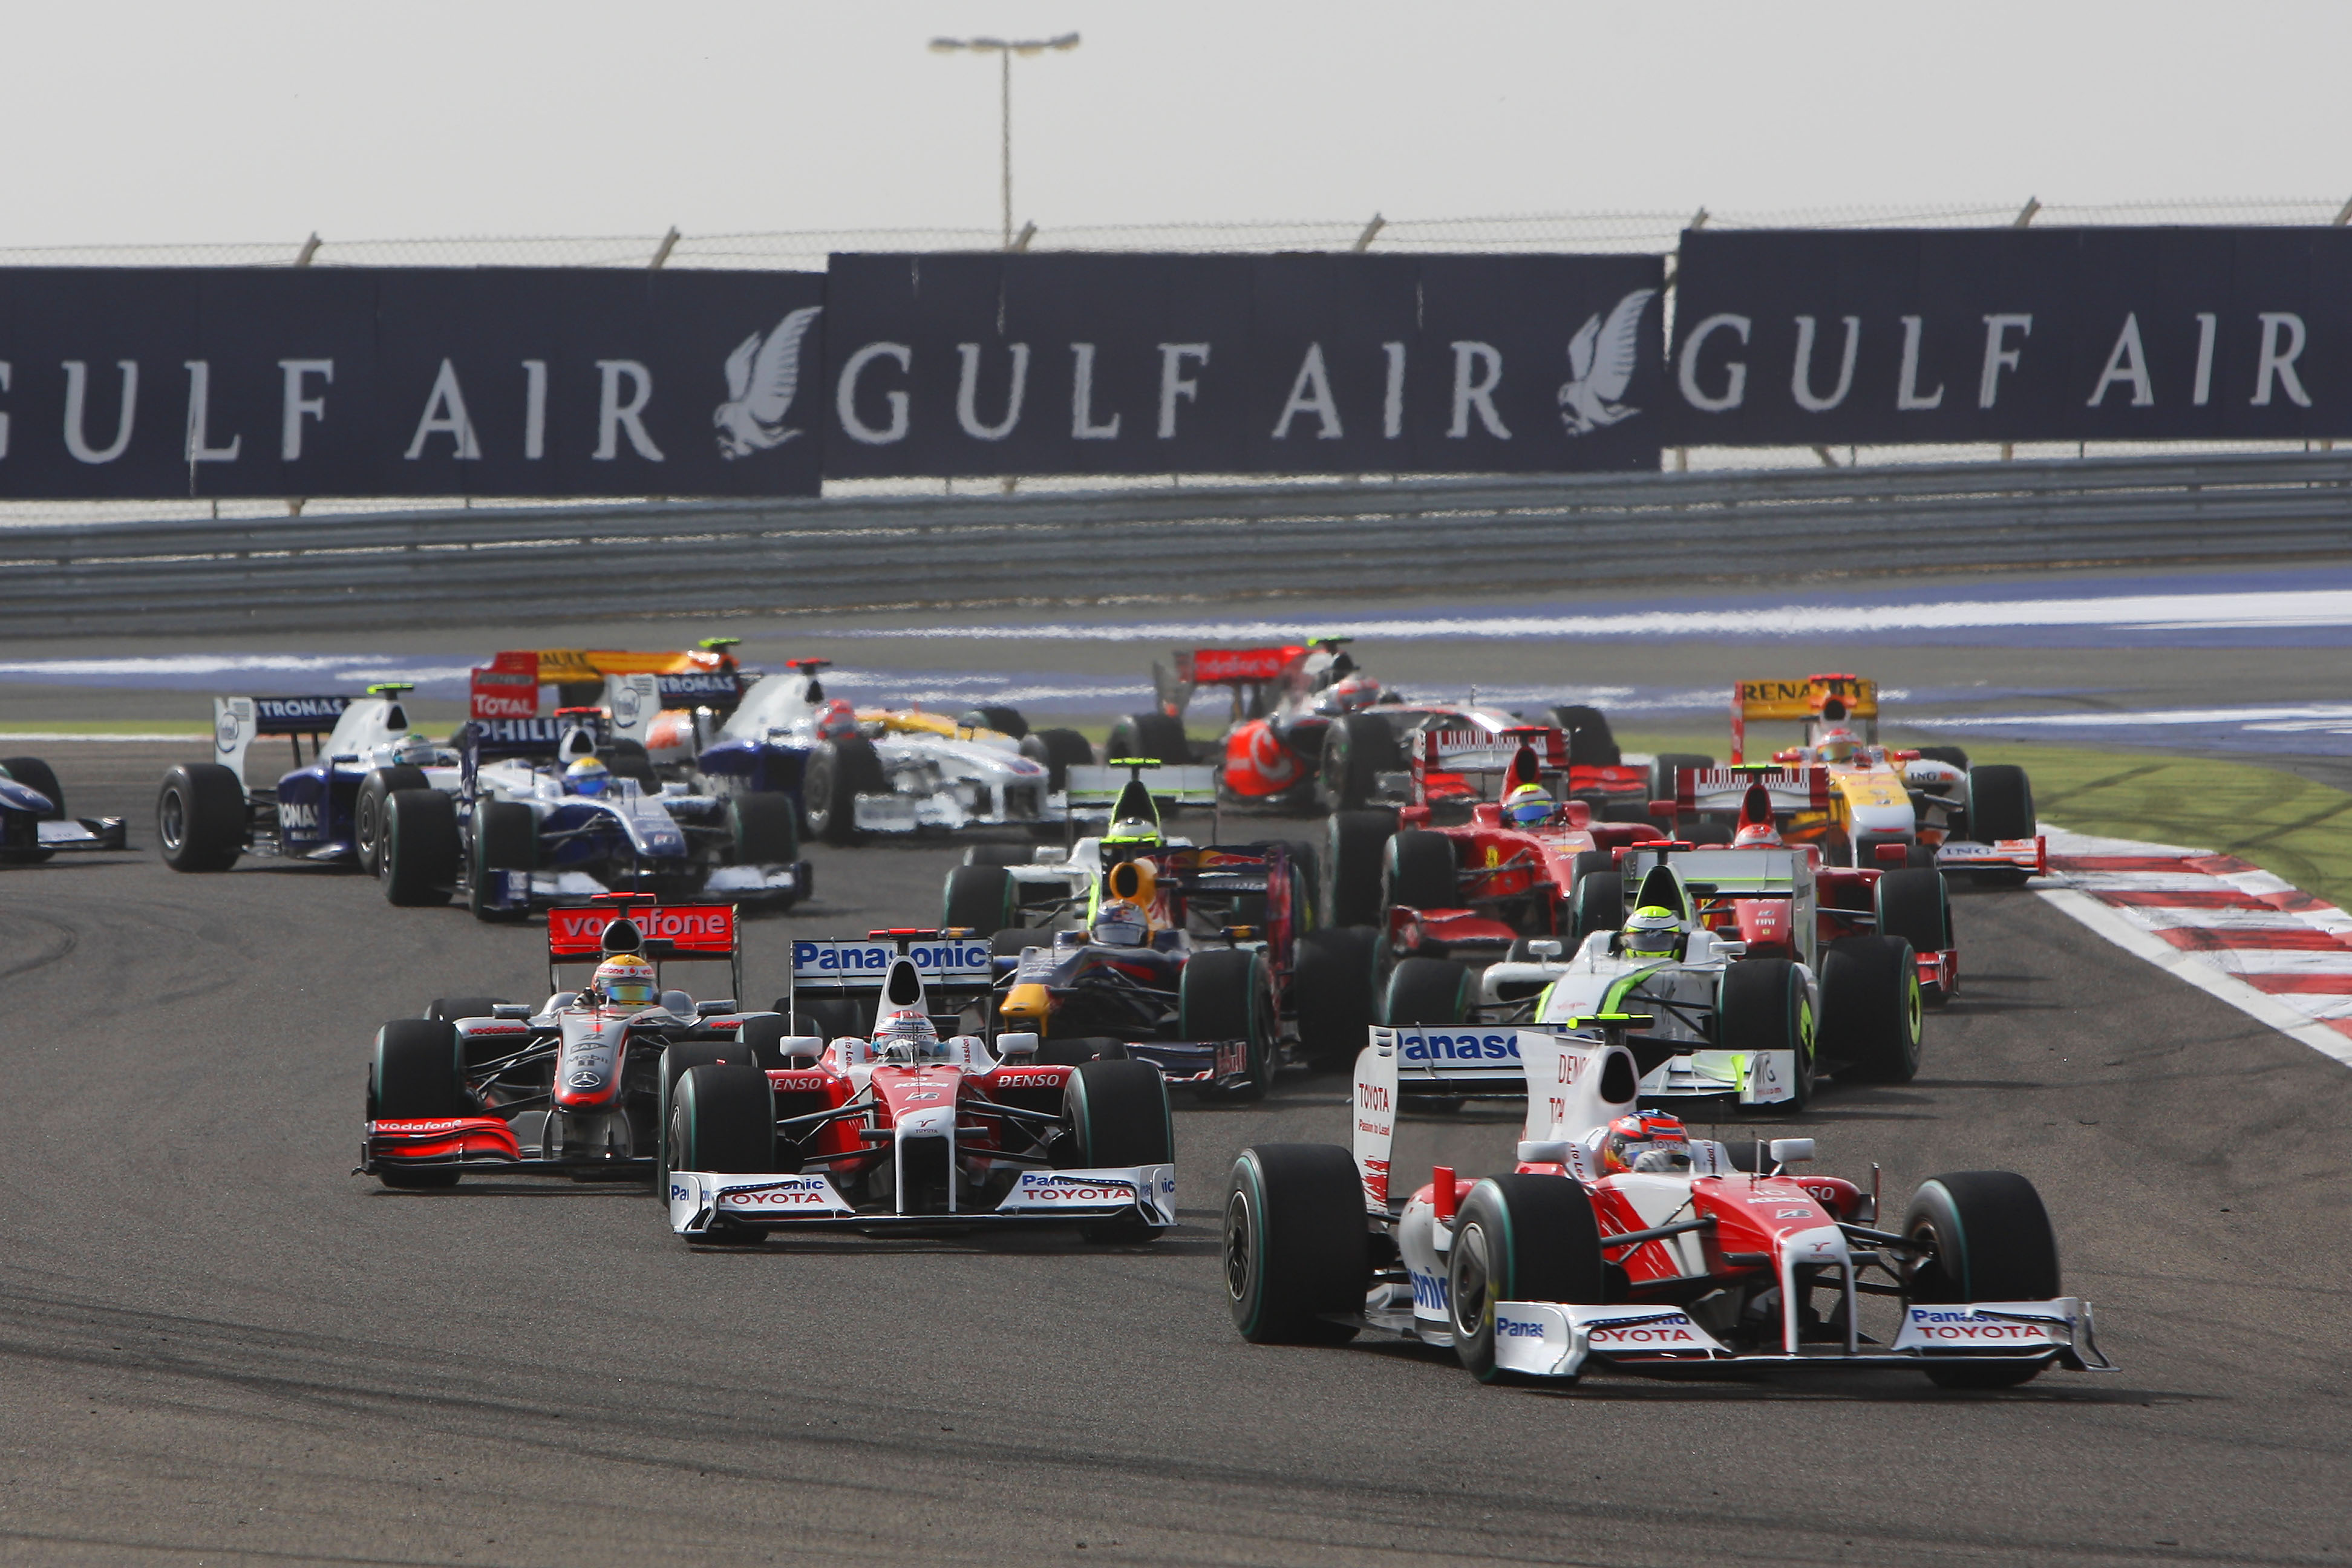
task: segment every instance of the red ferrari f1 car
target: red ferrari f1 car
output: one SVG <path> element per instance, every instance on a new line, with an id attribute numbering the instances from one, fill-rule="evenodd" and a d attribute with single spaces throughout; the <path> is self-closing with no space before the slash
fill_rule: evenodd
<path id="1" fill-rule="evenodd" d="M 2025 1177 L 2004 1172 L 1957 1172 L 1922 1182 L 1895 1226 L 1881 1225 L 1874 1165 L 1868 1192 L 1853 1181 L 1790 1172 L 1815 1156 L 1813 1139 L 1776 1139 L 1744 1161 L 1732 1146 L 1688 1136 L 1672 1118 L 1635 1111 L 1639 1069 L 1622 1037 L 1647 1018 L 1615 1015 L 1575 1020 L 1570 1031 L 1515 1030 L 1519 1082 L 1446 1078 L 1450 1067 L 1425 1050 L 1403 1071 L 1415 1030 L 1375 1029 L 1358 1064 L 1351 1146 L 1275 1143 L 1244 1150 L 1234 1166 L 1225 1205 L 1225 1283 L 1234 1322 L 1252 1342 L 1339 1342 L 1368 1329 L 1450 1349 L 1481 1381 L 1569 1384 L 1595 1370 L 1684 1376 L 1759 1368 L 1916 1370 L 1944 1387 L 2003 1388 L 2049 1369 L 2113 1370 L 2097 1347 L 2090 1305 L 2063 1293 L 2057 1242 L 2041 1198 Z M 1526 1124 L 1512 1171 L 1474 1183 L 1443 1167 L 1401 1204 L 1391 1201 L 1395 1108 L 1406 1093 L 1526 1097 Z"/>

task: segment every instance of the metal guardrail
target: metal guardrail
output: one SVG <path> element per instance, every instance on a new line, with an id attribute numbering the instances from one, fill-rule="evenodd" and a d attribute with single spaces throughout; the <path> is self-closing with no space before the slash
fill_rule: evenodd
<path id="1" fill-rule="evenodd" d="M 2352 452 L 1961 464 L 1874 468 L 1489 479 L 964 497 L 732 502 L 34 527 L 0 531 L 0 636 L 305 630 L 334 627 L 898 608 L 927 613 L 1020 604 L 1555 589 L 1623 582 L 1770 582 L 1837 574 L 2294 560 L 2352 555 Z"/>

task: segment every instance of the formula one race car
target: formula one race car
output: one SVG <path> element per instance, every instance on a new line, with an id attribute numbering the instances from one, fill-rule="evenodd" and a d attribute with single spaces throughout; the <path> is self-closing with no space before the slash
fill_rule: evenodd
<path id="1" fill-rule="evenodd" d="M 1326 911 L 1337 922 L 1376 922 L 1394 956 L 1439 955 L 1476 963 L 1521 953 L 1529 939 L 1569 936 L 1577 930 L 1576 886 L 1585 871 L 1615 871 L 1613 849 L 1665 837 L 1649 823 L 1596 822 L 1589 804 L 1564 796 L 1570 782 L 1569 737 L 1558 727 L 1526 727 L 1496 733 L 1483 730 L 1422 730 L 1412 736 L 1411 803 L 1399 812 L 1376 808 L 1332 813 L 1324 863 Z M 1391 994 L 1387 1017 L 1391 1024 L 1453 1021 L 1417 1016 L 1413 998 Z M 1618 887 L 1608 886 L 1605 916 L 1614 925 Z"/>
<path id="2" fill-rule="evenodd" d="M 214 761 L 172 766 L 159 790 L 157 817 L 159 851 L 167 866 L 181 871 L 225 871 L 246 853 L 376 870 L 385 801 L 396 790 L 453 793 L 459 785 L 458 756 L 413 728 L 403 699 L 410 685 L 388 683 L 368 687 L 365 696 L 215 697 Z M 249 749 L 257 737 L 288 737 L 295 766 L 268 785 L 252 782 Z M 301 742 L 306 736 L 312 744 L 306 763 Z"/>
<path id="3" fill-rule="evenodd" d="M 930 931 L 878 931 L 864 942 L 795 942 L 792 1008 L 797 1019 L 835 1022 L 845 1008 L 872 1005 L 872 1017 L 837 1037 L 788 1037 L 781 1068 L 709 1060 L 678 1072 L 667 1125 L 666 1187 L 670 1224 L 676 1234 L 703 1242 L 756 1241 L 768 1230 L 846 1229 L 882 1235 L 1077 1225 L 1087 1239 L 1150 1241 L 1175 1225 L 1173 1142 L 1166 1083 L 1149 1063 L 1116 1059 L 1055 1066 L 1036 1064 L 1034 1034 L 943 1033 L 989 994 L 988 944 Z"/>
<path id="4" fill-rule="evenodd" d="M 1731 763 L 1743 763 L 1748 723 L 1753 721 L 1793 721 L 1804 725 L 1804 743 L 1772 754 L 1776 764 L 1825 769 L 1828 782 L 1820 802 L 1789 816 L 1782 831 L 1790 841 L 1819 842 L 1832 859 L 1850 865 L 1909 864 L 1971 873 L 1983 880 L 2018 885 L 2047 869 L 2046 846 L 2038 835 L 2030 782 L 2022 769 L 2002 763 L 1972 767 L 1956 747 L 1891 751 L 1878 743 L 1879 693 L 1874 682 L 1851 674 L 1818 674 L 1800 680 L 1740 681 L 1733 690 Z"/>
<path id="5" fill-rule="evenodd" d="M 1643 1070 L 1642 1095 L 1652 1101 L 1696 1097 L 1804 1109 L 1820 1077 L 1833 1072 L 1852 1081 L 1905 1082 L 1916 1075 L 1922 1053 L 1922 973 L 1950 973 L 1956 962 L 1948 948 L 1918 955 L 1885 910 L 1826 906 L 1821 897 L 1837 872 L 1821 870 L 1806 847 L 1706 848 L 1661 842 L 1619 851 L 1619 870 L 1590 877 L 1639 890 L 1621 904 L 1620 921 L 1637 910 L 1664 910 L 1668 917 L 1633 951 L 1615 921 L 1586 936 L 1570 959 L 1551 941 L 1530 942 L 1527 957 L 1494 964 L 1475 975 L 1454 960 L 1417 957 L 1401 961 L 1390 984 L 1392 1011 L 1402 995 L 1431 1027 L 1521 1023 L 1559 1026 L 1570 1017 L 1627 1011 L 1652 1016 L 1629 1042 Z M 1431 1049 L 1509 1066 L 1475 1028 L 1460 1037 L 1431 1035 Z M 1935 871 L 1889 873 L 1897 889 Z"/>
<path id="6" fill-rule="evenodd" d="M 698 752 L 714 740 L 718 725 L 736 709 L 749 682 L 759 678 L 744 672 L 732 652 L 740 638 L 704 638 L 695 649 L 651 652 L 566 649 L 508 650 L 472 671 L 470 717 L 478 720 L 540 718 L 541 691 L 552 688 L 556 707 L 604 706 L 619 755 L 643 759 L 642 782 L 652 788 L 661 769 L 680 779 Z"/>
<path id="7" fill-rule="evenodd" d="M 606 718 L 599 709 L 565 710 L 553 718 L 471 721 L 457 733 L 461 759 L 457 790 L 395 789 L 386 798 L 380 875 L 387 900 L 396 905 L 436 905 L 462 891 L 478 919 L 519 918 L 547 905 L 579 902 L 623 889 L 677 898 L 714 893 L 786 907 L 810 892 L 812 871 L 798 857 L 798 830 L 789 801 L 776 795 L 712 796 L 672 781 L 649 793 L 639 779 L 605 764 Z"/>
<path id="8" fill-rule="evenodd" d="M 1374 1030 L 1358 1065 L 1351 1147 L 1291 1143 L 1246 1148 L 1233 1167 L 1224 1217 L 1227 1295 L 1235 1325 L 1251 1342 L 1340 1342 L 1367 1329 L 1450 1349 L 1480 1380 L 1570 1383 L 1591 1370 L 1678 1375 L 1770 1367 L 1914 1370 L 1948 1388 L 2014 1387 L 2049 1368 L 2114 1370 L 2097 1346 L 2091 1306 L 2063 1294 L 2057 1246 L 2042 1201 L 2026 1178 L 2006 1172 L 1956 1172 L 1922 1182 L 1895 1228 L 1881 1228 L 1875 1166 L 1869 1193 L 1844 1178 L 1789 1174 L 1816 1154 L 1813 1139 L 1780 1139 L 1752 1152 L 1688 1136 L 1675 1119 L 1636 1111 L 1638 1066 L 1622 1036 L 1643 1020 L 1622 1015 L 1576 1020 L 1569 1030 L 1513 1030 L 1520 1068 L 1508 1085 L 1432 1079 L 1422 1087 L 1454 1096 L 1526 1097 L 1527 1116 L 1513 1173 L 1471 1182 L 1443 1167 L 1400 1205 L 1391 1200 L 1395 1108 L 1411 1087 L 1399 1031 Z"/>
<path id="9" fill-rule="evenodd" d="M 593 1179 L 647 1177 L 657 1171 L 669 1089 L 686 1065 L 778 1063 L 787 1021 L 780 1014 L 740 1012 L 733 998 L 699 1001 L 661 985 L 661 966 L 682 961 L 726 962 L 740 994 L 742 967 L 736 913 L 732 905 L 661 906 L 649 897 L 616 893 L 584 908 L 551 910 L 548 930 L 550 996 L 539 1007 L 483 997 L 436 1000 L 421 1017 L 387 1022 L 375 1037 L 361 1170 L 396 1188 L 450 1187 L 468 1170 Z M 650 977 L 634 998 L 565 990 L 557 976 L 561 966 L 592 964 L 625 953 L 646 959 Z"/>
<path id="10" fill-rule="evenodd" d="M 811 834 L 832 844 L 849 845 L 862 835 L 989 826 L 1058 826 L 1063 819 L 1059 777 L 1070 763 L 1092 764 L 1092 746 L 1074 731 L 1052 730 L 1032 733 L 1016 710 L 982 707 L 955 719 L 915 710 L 854 710 L 844 700 L 826 697 L 820 676 L 830 661 L 801 658 L 757 683 L 695 761 L 695 777 L 711 793 L 731 797 L 771 792 L 795 802 Z"/>
<path id="11" fill-rule="evenodd" d="M 0 865 L 40 863 L 58 851 L 118 850 L 126 847 L 126 824 L 123 818 L 69 818 L 64 814 L 65 796 L 53 770 L 43 760 L 30 757 L 0 758 Z"/>
<path id="12" fill-rule="evenodd" d="M 946 921 L 990 939 L 1003 973 L 1003 1026 L 1040 1033 L 1052 1051 L 1089 1055 L 1105 1048 L 1156 1062 L 1174 1082 L 1249 1095 L 1262 1094 L 1289 1059 L 1344 1063 L 1346 1050 L 1370 1019 L 1374 931 L 1313 927 L 1310 871 L 1295 847 L 1281 841 L 1199 845 L 1163 834 L 1155 783 L 1189 773 L 1132 763 L 1105 832 L 1020 865 L 969 864 L 950 872 L 945 890 Z M 1074 768 L 1073 797 L 1083 798 L 1088 780 Z"/>

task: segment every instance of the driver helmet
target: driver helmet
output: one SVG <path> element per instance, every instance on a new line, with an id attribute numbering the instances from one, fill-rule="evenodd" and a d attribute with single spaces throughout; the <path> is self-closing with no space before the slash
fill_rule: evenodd
<path id="1" fill-rule="evenodd" d="M 849 702 L 842 699 L 833 699 L 828 700 L 819 711 L 815 722 L 816 732 L 821 738 L 836 740 L 853 737 L 860 732 L 855 710 Z"/>
<path id="2" fill-rule="evenodd" d="M 1682 1123 L 1675 1117 L 1648 1112 L 1634 1112 L 1618 1118 L 1609 1124 L 1601 1152 L 1604 1174 L 1637 1172 L 1666 1173 L 1689 1171 L 1693 1163 L 1689 1142 Z"/>
<path id="3" fill-rule="evenodd" d="M 1845 763 L 1853 760 L 1861 749 L 1861 742 L 1851 731 L 1840 726 L 1822 731 L 1814 748 L 1820 761 L 1832 763 Z"/>
<path id="4" fill-rule="evenodd" d="M 590 988 L 598 999 L 608 1005 L 649 1006 L 656 1001 L 657 980 L 654 965 L 640 956 L 624 953 L 607 958 L 595 969 Z"/>
<path id="5" fill-rule="evenodd" d="M 1510 791 L 1502 805 L 1501 818 L 1506 825 L 1522 827 L 1532 827 L 1550 820 L 1557 808 L 1552 796 L 1539 784 L 1525 784 Z"/>
<path id="6" fill-rule="evenodd" d="M 436 760 L 435 748 L 429 738 L 423 733 L 411 731 L 399 739 L 393 746 L 390 759 L 394 763 L 419 766 L 432 765 Z"/>
<path id="7" fill-rule="evenodd" d="M 1341 712 L 1359 711 L 1369 708 L 1377 700 L 1380 689 L 1377 682 L 1364 675 L 1350 675 L 1336 683 L 1330 689 L 1326 704 L 1331 710 Z"/>
<path id="8" fill-rule="evenodd" d="M 919 1012 L 911 1010 L 896 1014 L 882 1021 L 871 1041 L 876 1058 L 897 1065 L 915 1065 L 947 1060 L 946 1047 L 928 1016 Z"/>
<path id="9" fill-rule="evenodd" d="M 592 755 L 573 761 L 564 771 L 564 784 L 570 793 L 588 796 L 603 795 L 610 787 L 612 775 L 604 763 Z"/>
<path id="10" fill-rule="evenodd" d="M 1090 929 L 1091 939 L 1103 946 L 1137 947 L 1146 944 L 1150 932 L 1145 910 L 1129 900 L 1112 900 L 1105 902 L 1097 911 Z"/>
<path id="11" fill-rule="evenodd" d="M 1682 937 L 1679 921 L 1673 911 L 1663 907 L 1652 905 L 1638 909 L 1622 930 L 1620 950 L 1627 955 L 1655 958 L 1673 958 L 1678 953 Z"/>
<path id="12" fill-rule="evenodd" d="M 1776 827 L 1769 822 L 1745 823 L 1737 829 L 1734 840 L 1735 847 L 1780 847 L 1783 841 Z"/>

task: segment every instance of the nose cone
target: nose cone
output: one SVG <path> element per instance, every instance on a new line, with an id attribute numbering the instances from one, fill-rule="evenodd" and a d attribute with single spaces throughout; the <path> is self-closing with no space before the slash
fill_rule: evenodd
<path id="1" fill-rule="evenodd" d="M 957 1121 L 957 1107 L 951 1104 L 919 1108 L 901 1112 L 895 1121 L 896 1135 L 901 1140 L 915 1138 L 951 1138 Z"/>

